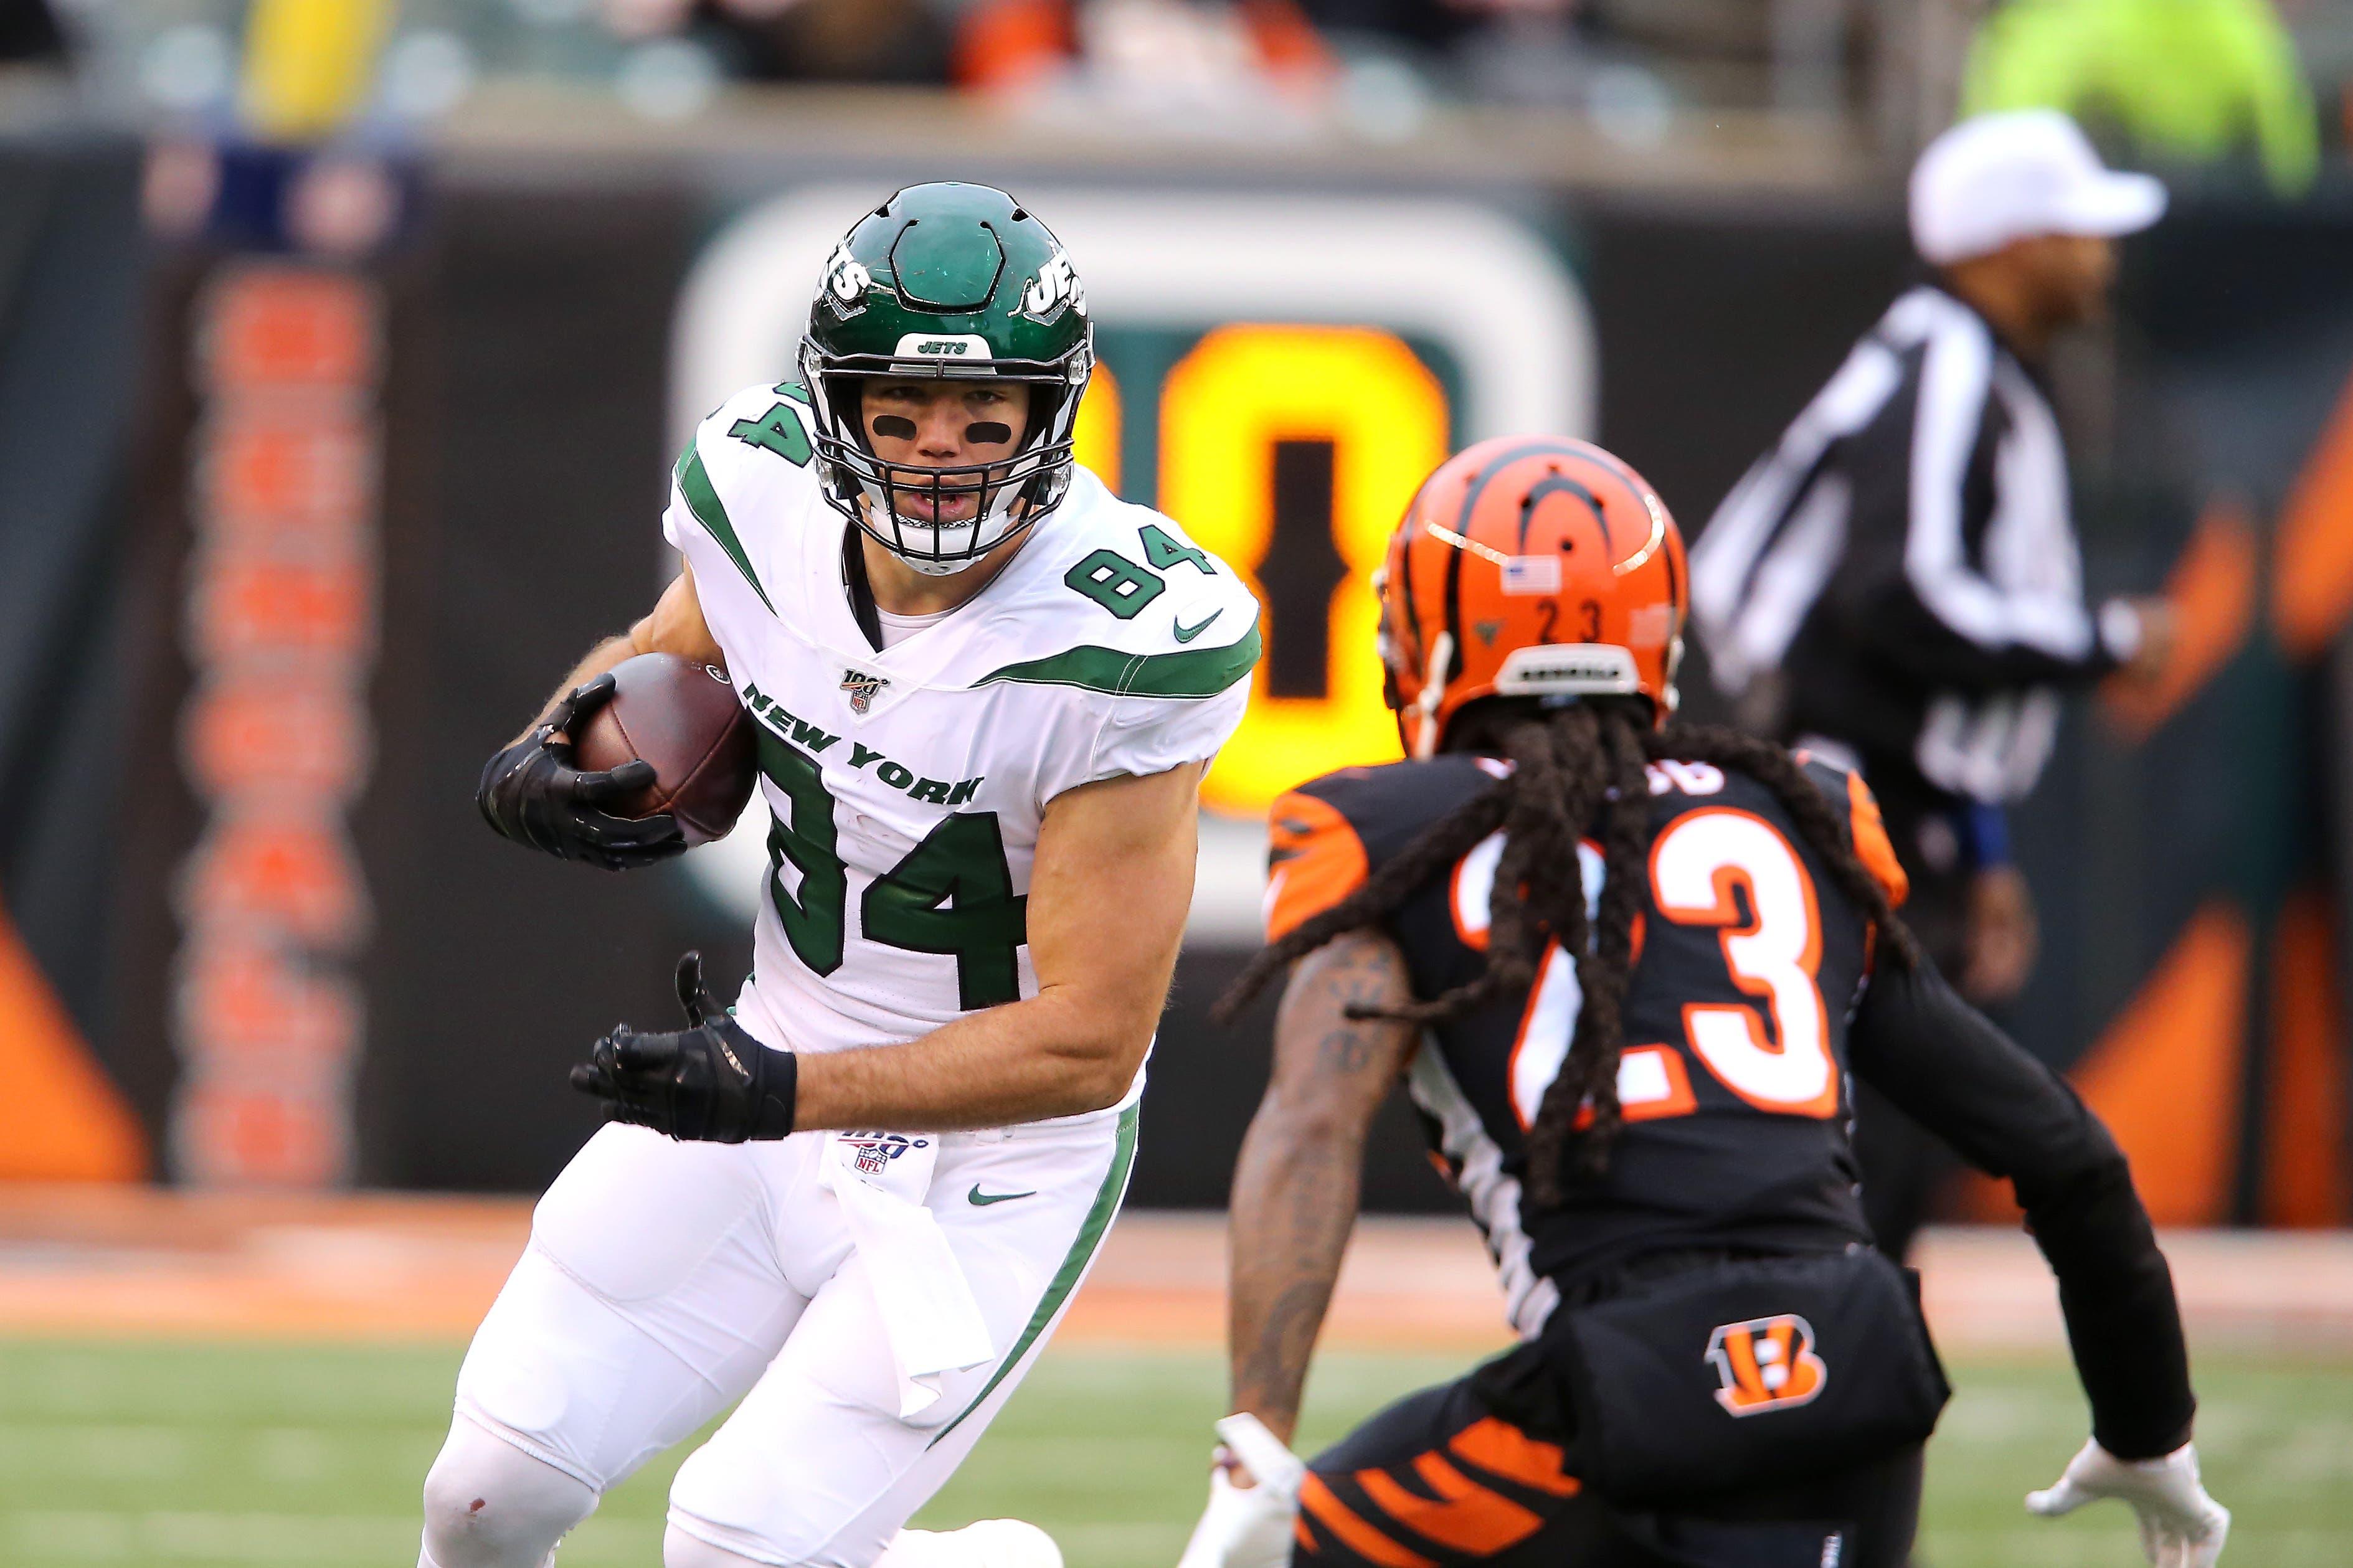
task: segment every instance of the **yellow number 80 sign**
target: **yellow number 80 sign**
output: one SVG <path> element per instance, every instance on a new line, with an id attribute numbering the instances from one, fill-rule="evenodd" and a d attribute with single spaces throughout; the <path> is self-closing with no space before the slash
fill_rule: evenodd
<path id="1" fill-rule="evenodd" d="M 1242 574 L 1264 603 L 1271 598 L 1262 580 L 1276 534 L 1276 451 L 1286 441 L 1324 444 L 1330 451 L 1330 528 L 1342 574 L 1323 607 L 1324 666 L 1321 695 L 1276 695 L 1261 662 L 1249 713 L 1204 782 L 1205 801 L 1221 811 L 1254 815 L 1283 790 L 1333 767 L 1393 759 L 1397 732 L 1382 700 L 1370 578 L 1397 520 L 1420 480 L 1447 455 L 1449 408 L 1438 379 L 1397 334 L 1367 327 L 1246 324 L 1209 331 L 1171 369 L 1158 391 L 1159 509 L 1179 521 L 1195 539 Z M 1116 484 L 1123 397 L 1101 371 L 1081 415 L 1080 459 Z M 1287 633 L 1271 613 L 1262 626 L 1271 651 Z"/>

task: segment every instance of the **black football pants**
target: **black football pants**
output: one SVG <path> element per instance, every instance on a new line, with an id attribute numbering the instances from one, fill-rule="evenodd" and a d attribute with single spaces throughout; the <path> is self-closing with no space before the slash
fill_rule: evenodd
<path id="1" fill-rule="evenodd" d="M 1414 1394 L 1384 1410 L 1314 1461 L 1303 1489 L 1293 1561 L 1295 1568 L 1451 1568 L 1472 1563 L 1507 1568 L 1896 1568 L 1906 1560 L 1917 1521 L 1923 1456 L 1915 1446 L 1872 1465 L 1799 1486 L 1742 1491 L 1734 1477 L 1725 1491 L 1669 1514 L 1616 1510 L 1581 1486 L 1575 1432 L 1528 1430 L 1541 1421 L 1499 1412 L 1493 1389 L 1514 1382 L 1509 1363 L 1542 1353 L 1530 1344 L 1456 1382 Z"/>

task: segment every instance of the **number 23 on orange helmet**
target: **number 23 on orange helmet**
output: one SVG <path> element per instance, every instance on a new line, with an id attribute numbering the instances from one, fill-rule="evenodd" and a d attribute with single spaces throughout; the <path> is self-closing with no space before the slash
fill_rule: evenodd
<path id="1" fill-rule="evenodd" d="M 1377 584 L 1388 695 L 1408 754 L 1424 758 L 1438 752 L 1452 717 L 1482 697 L 1612 695 L 1646 697 L 1660 725 L 1677 705 L 1675 681 L 1688 604 L 1688 574 L 1681 531 L 1653 488 L 1628 465 L 1595 445 L 1563 437 L 1525 436 L 1493 438 L 1467 448 L 1439 467 L 1418 489 L 1390 542 Z"/>

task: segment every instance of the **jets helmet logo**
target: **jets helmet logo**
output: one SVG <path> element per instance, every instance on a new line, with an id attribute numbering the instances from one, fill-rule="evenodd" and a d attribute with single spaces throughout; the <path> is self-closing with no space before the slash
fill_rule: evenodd
<path id="1" fill-rule="evenodd" d="M 1713 1332 L 1705 1357 L 1722 1381 L 1715 1398 L 1728 1413 L 1736 1417 L 1801 1405 L 1818 1397 L 1827 1381 L 1828 1367 L 1815 1350 L 1815 1332 L 1805 1318 L 1792 1313 L 1720 1325 Z"/>
<path id="2" fill-rule="evenodd" d="M 853 712 L 861 715 L 869 712 L 874 698 L 892 682 L 886 678 L 876 677 L 855 669 L 847 669 L 839 689 L 848 693 Z"/>
<path id="3" fill-rule="evenodd" d="M 1058 247 L 1024 291 L 1016 312 L 1043 321 L 1056 312 L 1056 307 L 1067 300 L 1070 308 L 1083 317 L 1087 312 L 1083 289 L 1066 253 Z"/>
<path id="4" fill-rule="evenodd" d="M 853 314 L 863 309 L 863 297 L 872 281 L 871 271 L 854 257 L 848 239 L 844 238 L 837 246 L 827 264 L 825 293 L 837 313 L 845 316 Z"/>

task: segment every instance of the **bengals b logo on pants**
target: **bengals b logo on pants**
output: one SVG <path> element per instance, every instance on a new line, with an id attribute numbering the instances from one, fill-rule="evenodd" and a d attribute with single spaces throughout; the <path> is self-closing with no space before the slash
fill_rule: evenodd
<path id="1" fill-rule="evenodd" d="M 1705 1360 L 1715 1369 L 1722 1384 L 1714 1396 L 1735 1417 L 1799 1405 L 1817 1398 L 1827 1382 L 1828 1367 L 1816 1352 L 1814 1331 L 1803 1316 L 1781 1314 L 1721 1325 L 1713 1331 Z"/>

